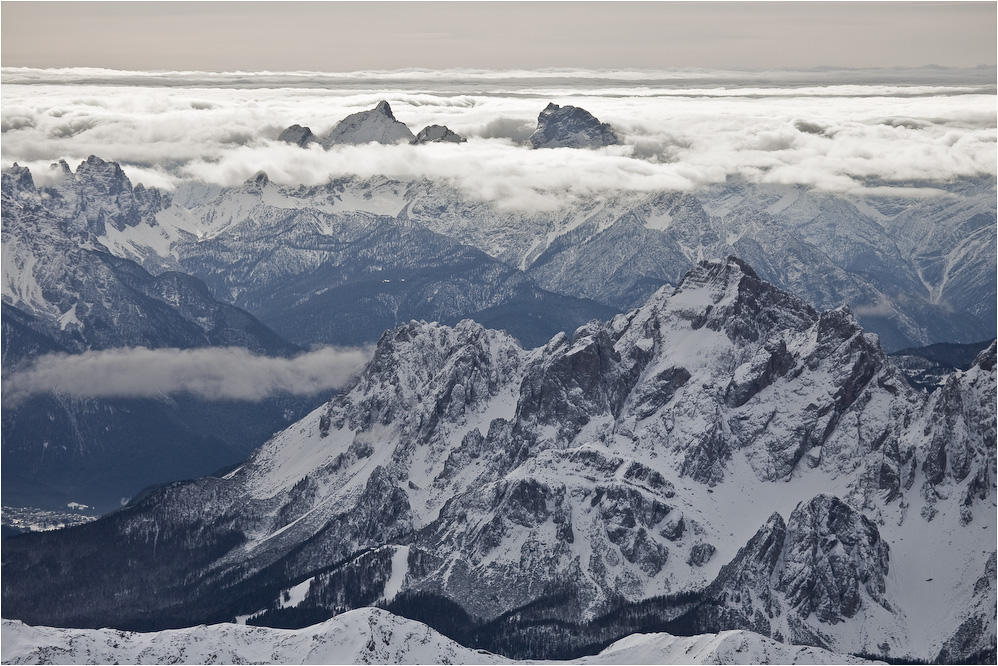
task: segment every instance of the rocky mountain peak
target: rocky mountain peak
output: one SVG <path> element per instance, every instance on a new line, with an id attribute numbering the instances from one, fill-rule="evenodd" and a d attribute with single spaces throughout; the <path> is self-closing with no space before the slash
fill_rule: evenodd
<path id="1" fill-rule="evenodd" d="M 907 605 L 891 586 L 891 552 L 880 530 L 894 539 L 906 516 L 928 531 L 961 527 L 917 512 L 919 470 L 940 510 L 984 517 L 994 478 L 994 348 L 930 399 L 908 388 L 885 359 L 875 336 L 864 334 L 846 307 L 820 313 L 765 281 L 741 259 L 730 257 L 696 265 L 675 288 L 663 287 L 645 304 L 608 322 L 594 321 L 527 351 L 506 334 L 466 320 L 452 327 L 415 320 L 384 333 L 365 371 L 326 405 L 271 440 L 238 470 L 222 479 L 178 485 L 116 515 L 121 535 L 132 535 L 136 550 L 111 552 L 118 562 L 138 558 L 125 575 L 157 570 L 165 560 L 146 539 L 150 506 L 171 523 L 157 547 L 179 549 L 192 524 L 222 526 L 234 535 L 202 569 L 218 573 L 174 588 L 179 603 L 210 604 L 224 617 L 263 610 L 267 601 L 236 607 L 245 589 L 217 581 L 266 581 L 275 591 L 311 580 L 303 612 L 374 603 L 390 579 L 400 582 L 393 594 L 431 593 L 459 603 L 468 613 L 488 621 L 547 598 L 552 589 L 573 601 L 558 604 L 558 621 L 571 621 L 678 592 L 698 631 L 746 628 L 786 641 L 894 655 L 905 639 Z M 36 551 L 15 542 L 5 561 L 12 582 L 4 608 L 24 608 L 56 584 L 38 572 Z M 82 587 L 99 585 L 80 573 L 93 565 L 54 535 L 37 538 L 54 558 L 76 558 L 67 578 Z M 98 611 L 125 620 L 152 596 L 129 578 L 129 590 Z M 348 597 L 347 573 L 373 591 L 373 598 Z M 939 548 L 965 566 L 964 550 L 941 537 Z M 992 537 L 976 525 L 965 533 L 975 548 Z M 816 493 L 815 488 L 841 488 L 842 498 Z M 866 641 L 891 634 L 886 649 Z M 329 561 L 349 562 L 333 571 Z"/>
<path id="2" fill-rule="evenodd" d="M 457 134 L 445 126 L 437 125 L 430 125 L 419 132 L 413 142 L 417 144 L 436 142 L 463 143 L 467 140 Z"/>
<path id="3" fill-rule="evenodd" d="M 763 339 L 774 329 L 786 329 L 801 330 L 811 325 L 818 317 L 818 313 L 800 299 L 762 280 L 748 264 L 733 255 L 724 260 L 705 261 L 694 267 L 683 277 L 669 301 L 682 317 L 691 320 L 694 329 L 704 327 L 712 330 L 723 331 L 733 340 L 753 342 Z"/>
<path id="4" fill-rule="evenodd" d="M 244 182 L 243 187 L 246 191 L 257 192 L 268 185 L 271 182 L 266 172 L 262 170 L 260 170 Z"/>
<path id="5" fill-rule="evenodd" d="M 361 144 L 373 142 L 382 144 L 411 143 L 415 138 L 407 126 L 395 118 L 388 102 L 383 100 L 373 109 L 349 115 L 332 128 L 322 142 L 324 148 L 339 144 Z"/>
<path id="6" fill-rule="evenodd" d="M 931 395 L 924 426 L 924 434 L 929 437 L 929 444 L 922 466 L 925 478 L 921 493 L 926 502 L 921 515 L 931 521 L 937 513 L 936 505 L 940 499 L 955 491 L 961 499 L 960 518 L 965 525 L 974 519 L 975 509 L 995 493 L 994 471 L 996 464 L 995 442 L 998 437 L 998 377 L 996 373 L 996 342 L 980 353 L 967 371 L 958 371 L 950 375 L 941 389 Z"/>
<path id="7" fill-rule="evenodd" d="M 4 170 L 2 174 L 2 191 L 4 195 L 15 197 L 21 192 L 35 192 L 35 187 L 34 182 L 29 169 L 21 166 L 16 162 L 9 168 Z"/>
<path id="8" fill-rule="evenodd" d="M 282 131 L 278 138 L 279 141 L 291 143 L 301 147 L 305 147 L 309 144 L 318 140 L 313 133 L 310 128 L 295 124 Z"/>
<path id="9" fill-rule="evenodd" d="M 990 345 L 980 352 L 973 362 L 971 367 L 980 367 L 983 371 L 994 372 L 996 367 L 996 360 L 998 360 L 998 341 L 993 341 Z"/>
<path id="10" fill-rule="evenodd" d="M 50 171 L 58 171 L 61 176 L 73 178 L 73 172 L 66 160 L 61 159 L 50 165 Z"/>
<path id="11" fill-rule="evenodd" d="M 365 372 L 358 378 L 356 388 L 337 404 L 331 406 L 327 416 L 335 423 L 351 422 L 355 427 L 367 428 L 375 424 L 396 422 L 420 414 L 418 407 L 428 396 L 434 396 L 424 428 L 434 427 L 442 415 L 462 412 L 493 395 L 519 368 L 522 349 L 515 339 L 503 332 L 490 330 L 470 320 L 463 320 L 452 328 L 433 323 L 415 321 L 384 333 Z"/>
<path id="12" fill-rule="evenodd" d="M 574 148 L 596 148 L 619 143 L 619 138 L 611 126 L 601 122 L 586 110 L 578 107 L 566 106 L 562 107 L 550 102 L 539 115 L 537 129 L 527 140 L 533 148 L 569 147 Z"/>
<path id="13" fill-rule="evenodd" d="M 155 227 L 155 214 L 170 205 L 170 198 L 155 188 L 146 188 L 140 184 L 134 187 L 120 165 L 91 155 L 77 167 L 75 174 L 64 159 L 51 164 L 46 184 L 36 188 L 46 196 L 45 208 L 56 218 L 67 221 L 71 227 L 84 228 L 98 236 L 105 235 L 108 224 L 119 230 L 144 222 Z M 19 186 L 24 187 L 31 178 L 23 167 L 11 172 L 11 179 L 16 175 Z"/>
<path id="14" fill-rule="evenodd" d="M 773 514 L 731 561 L 724 566 L 705 594 L 705 603 L 697 610 L 706 626 L 740 624 L 760 633 L 793 643 L 828 645 L 831 641 L 826 632 L 829 627 L 854 617 L 863 609 L 869 618 L 892 608 L 885 596 L 890 565 L 890 548 L 872 521 L 834 496 L 822 494 L 796 506 L 786 524 L 778 513 Z"/>
<path id="15" fill-rule="evenodd" d="M 117 163 L 105 161 L 95 155 L 91 155 L 76 168 L 76 180 L 88 191 L 94 194 L 107 195 L 113 195 L 132 190 L 131 182 Z"/>

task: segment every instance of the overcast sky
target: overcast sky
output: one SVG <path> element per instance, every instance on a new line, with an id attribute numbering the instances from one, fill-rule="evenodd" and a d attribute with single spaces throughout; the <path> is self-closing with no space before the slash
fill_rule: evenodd
<path id="1" fill-rule="evenodd" d="M 995 65 L 996 54 L 996 2 L 830 2 L 445 2 L 2 2 L 2 62 L 4 66 L 227 71 L 290 70 L 345 71 L 415 67 L 545 68 L 550 67 L 623 68 L 719 67 L 753 68 L 835 66 L 862 67 Z"/>

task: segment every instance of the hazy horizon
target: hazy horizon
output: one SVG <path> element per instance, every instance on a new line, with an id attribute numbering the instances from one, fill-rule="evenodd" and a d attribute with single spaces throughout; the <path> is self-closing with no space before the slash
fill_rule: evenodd
<path id="1" fill-rule="evenodd" d="M 876 68 L 938 66 L 964 68 L 995 65 L 997 4 L 984 2 L 346 2 L 14 2 L 2 2 L 2 65 L 6 67 L 93 67 L 125 70 L 298 71 L 336 72 L 420 68 L 544 69 L 548 68 L 659 69 L 694 67 L 752 69 L 842 67 Z"/>

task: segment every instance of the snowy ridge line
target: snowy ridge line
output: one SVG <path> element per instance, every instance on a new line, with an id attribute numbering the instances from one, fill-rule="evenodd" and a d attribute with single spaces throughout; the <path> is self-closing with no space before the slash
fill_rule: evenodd
<path id="1" fill-rule="evenodd" d="M 2 662 L 8 664 L 63 663 L 91 664 L 106 663 L 154 664 L 181 661 L 188 663 L 210 663 L 357 664 L 374 663 L 553 664 L 749 664 L 756 663 L 815 664 L 859 664 L 880 663 L 810 647 L 783 645 L 748 631 L 730 631 L 712 635 L 677 637 L 662 633 L 629 636 L 611 645 L 596 655 L 565 661 L 528 662 L 508 659 L 482 650 L 463 647 L 417 622 L 401 618 L 379 609 L 367 608 L 348 612 L 322 623 L 296 631 L 226 624 L 144 633 L 110 630 L 62 629 L 29 626 L 16 621 L 2 620 Z"/>

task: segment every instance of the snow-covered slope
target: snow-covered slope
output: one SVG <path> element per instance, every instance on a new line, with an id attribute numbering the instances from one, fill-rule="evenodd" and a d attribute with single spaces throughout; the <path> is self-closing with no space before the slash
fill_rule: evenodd
<path id="1" fill-rule="evenodd" d="M 189 186 L 176 194 L 188 204 L 170 207 L 115 236 L 109 224 L 103 236 L 70 237 L 60 210 L 50 210 L 44 205 L 55 198 L 48 188 L 35 189 L 28 171 L 19 167 L 4 173 L 6 197 L 23 207 L 4 206 L 4 301 L 28 311 L 41 310 L 66 337 L 77 330 L 76 322 L 91 313 L 104 292 L 83 298 L 71 287 L 92 282 L 108 271 L 102 264 L 117 257 L 145 256 L 144 267 L 158 274 L 167 266 L 172 272 L 144 282 L 182 284 L 185 306 L 198 281 L 179 274 L 196 275 L 219 298 L 250 311 L 282 335 L 303 346 L 318 344 L 362 344 L 376 341 L 383 331 L 414 318 L 454 323 L 467 316 L 508 331 L 530 344 L 539 344 L 559 330 L 571 330 L 591 318 L 612 316 L 616 309 L 542 290 L 524 273 L 473 249 L 404 219 L 403 187 L 387 180 L 357 189 L 341 181 L 310 189 L 307 195 L 275 185 L 262 172 L 239 187 L 218 194 Z M 144 325 L 156 331 L 170 328 L 151 317 L 136 317 L 143 307 L 122 311 L 117 328 L 127 332 Z M 198 324 L 213 332 L 216 345 L 226 333 L 248 328 L 248 324 L 217 326 L 211 316 L 199 311 Z M 174 239 L 157 246 L 149 238 Z M 111 300 L 124 298 L 113 289 Z M 121 188 L 130 188 L 127 178 L 120 182 Z M 168 286 L 154 291 L 177 292 Z M 160 345 L 139 340 L 130 344 Z M 115 307 L 107 303 L 100 313 Z"/>
<path id="2" fill-rule="evenodd" d="M 4 663 L 141 664 L 181 663 L 201 664 L 274 663 L 280 664 L 451 663 L 484 664 L 509 663 L 500 657 L 464 647 L 442 636 L 425 625 L 398 617 L 379 609 L 369 608 L 349 612 L 317 625 L 297 630 L 284 630 L 233 624 L 221 624 L 147 633 L 124 632 L 110 629 L 82 630 L 33 627 L 7 620 L 3 622 L 2 658 Z"/>
<path id="3" fill-rule="evenodd" d="M 382 180 L 356 188 L 351 181 L 335 181 L 305 194 L 277 186 L 261 174 L 237 189 L 228 190 L 203 205 L 185 209 L 174 207 L 159 215 L 160 224 L 186 230 L 184 239 L 173 246 L 179 257 L 177 267 L 204 280 L 217 293 L 254 313 L 284 336 L 301 344 L 361 344 L 376 341 L 383 331 L 415 318 L 453 323 L 467 317 L 510 332 L 529 344 L 539 344 L 559 330 L 571 330 L 591 318 L 608 316 L 616 310 L 588 301 L 547 292 L 521 271 L 406 219 L 403 185 Z"/>
<path id="4" fill-rule="evenodd" d="M 994 549 L 995 345 L 967 371 L 954 374 L 945 398 L 915 392 L 846 308 L 820 312 L 760 279 L 744 262 L 731 258 L 694 267 L 677 288 L 663 288 L 640 308 L 527 351 L 506 335 L 467 321 L 453 327 L 414 322 L 386 333 L 357 383 L 264 446 L 227 477 L 175 485 L 101 521 L 58 534 L 12 540 L 4 547 L 4 612 L 31 623 L 91 623 L 153 628 L 160 623 L 217 621 L 256 613 L 260 622 L 285 626 L 391 597 L 390 608 L 431 609 L 450 604 L 468 614 L 467 629 L 498 637 L 543 629 L 548 645 L 603 627 L 613 638 L 641 629 L 647 614 L 700 631 L 742 628 L 840 651 L 933 658 L 982 602 L 975 585 Z M 55 565 L 86 605 L 41 603 L 55 583 L 37 574 Z"/>
<path id="5" fill-rule="evenodd" d="M 147 633 L 124 632 L 110 629 L 90 630 L 32 627 L 16 621 L 3 620 L 2 661 L 7 664 L 64 663 L 68 664 L 257 663 L 304 664 L 417 664 L 421 663 L 506 664 L 522 663 L 489 652 L 461 646 L 422 624 L 375 608 L 366 608 L 348 612 L 314 626 L 293 630 L 223 624 Z M 797 664 L 854 664 L 873 663 L 848 655 L 834 654 L 818 648 L 784 645 L 750 632 L 731 631 L 713 635 L 678 637 L 663 633 L 631 636 L 614 643 L 596 655 L 568 661 L 544 662 L 554 664 L 739 664 L 766 663 Z"/>

